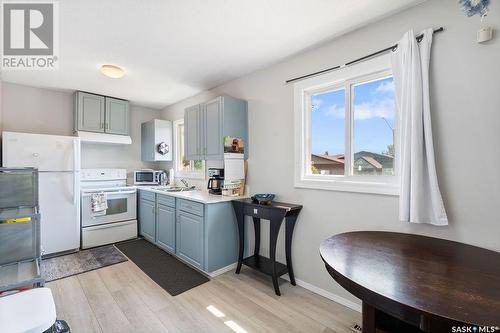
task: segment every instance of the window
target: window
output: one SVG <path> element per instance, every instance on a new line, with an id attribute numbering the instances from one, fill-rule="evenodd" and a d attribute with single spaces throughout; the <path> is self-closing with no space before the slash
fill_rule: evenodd
<path id="1" fill-rule="evenodd" d="M 174 163 L 175 173 L 176 177 L 203 179 L 205 178 L 205 161 L 201 160 L 191 161 L 185 160 L 184 133 L 184 120 L 182 119 L 180 120 L 174 121 L 173 125 L 174 129 L 174 138 L 175 154 Z"/>
<path id="2" fill-rule="evenodd" d="M 300 187 L 386 194 L 398 194 L 397 150 L 398 146 L 398 117 L 395 104 L 394 84 L 388 56 L 383 56 L 349 67 L 345 67 L 337 71 L 304 80 L 295 84 L 294 92 L 295 104 L 296 157 L 295 186 Z"/>

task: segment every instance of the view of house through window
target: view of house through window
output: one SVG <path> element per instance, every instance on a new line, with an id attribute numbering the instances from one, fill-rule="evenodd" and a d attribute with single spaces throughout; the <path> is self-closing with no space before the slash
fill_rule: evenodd
<path id="1" fill-rule="evenodd" d="M 353 86 L 353 113 L 354 117 L 353 130 L 353 149 L 354 153 L 353 164 L 353 175 L 394 175 L 394 142 L 395 114 L 394 83 L 392 77 L 360 84 Z"/>
<path id="2" fill-rule="evenodd" d="M 311 114 L 310 119 L 310 174 L 331 175 L 394 175 L 395 155 L 394 141 L 395 135 L 395 109 L 394 86 L 392 77 L 384 77 L 379 79 L 350 84 L 348 83 L 343 87 L 310 95 Z M 346 89 L 350 89 L 350 98 L 346 111 Z M 350 139 L 346 143 L 346 130 Z M 346 154 L 351 154 L 349 159 L 346 159 Z"/>
<path id="3" fill-rule="evenodd" d="M 345 92 L 345 88 L 336 90 L 323 92 L 312 95 L 311 100 L 311 171 L 313 174 L 334 175 L 344 175 L 345 167 Z"/>
<path id="4" fill-rule="evenodd" d="M 177 174 L 181 175 L 188 177 L 189 175 L 198 176 L 204 176 L 205 164 L 203 160 L 190 161 L 185 159 L 184 129 L 184 121 L 179 121 L 175 123 L 176 149 L 176 157 L 175 161 L 176 165 L 176 170 Z"/>

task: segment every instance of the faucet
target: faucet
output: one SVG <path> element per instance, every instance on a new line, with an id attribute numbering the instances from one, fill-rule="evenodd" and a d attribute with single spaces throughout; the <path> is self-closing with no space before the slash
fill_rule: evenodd
<path id="1" fill-rule="evenodd" d="M 189 187 L 189 186 L 188 182 L 184 179 L 179 180 L 182 182 L 185 187 Z"/>

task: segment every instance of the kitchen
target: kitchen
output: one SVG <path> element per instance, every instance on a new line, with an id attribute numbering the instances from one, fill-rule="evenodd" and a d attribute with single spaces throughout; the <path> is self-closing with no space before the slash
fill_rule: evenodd
<path id="1" fill-rule="evenodd" d="M 42 273 L 34 276 L 31 281 L 41 278 L 49 285 L 54 281 L 122 262 L 122 258 L 105 260 L 104 264 L 95 266 L 79 259 L 74 262 L 72 256 L 102 248 L 101 255 L 111 258 L 116 254 L 104 251 L 111 244 L 122 244 L 139 239 L 148 240 L 150 244 L 133 249 L 133 254 L 116 245 L 131 260 L 135 262 L 134 254 L 144 251 L 150 253 L 161 248 L 160 257 L 137 258 L 137 263 L 146 274 L 172 295 L 176 295 L 236 268 L 238 257 L 238 226 L 231 200 L 248 197 L 243 185 L 248 154 L 248 105 L 246 101 L 228 96 L 221 96 L 186 109 L 185 118 L 174 122 L 160 119 L 157 111 L 135 106 L 124 100 L 81 91 L 71 93 L 30 87 L 2 81 L 2 109 L 11 111 L 3 112 L 2 155 L 4 179 L 8 180 L 10 173 L 24 172 L 22 168 L 36 168 L 38 201 L 40 216 L 37 245 L 40 249 L 38 264 Z M 167 253 L 177 259 L 177 263 L 170 263 L 159 273 L 147 268 Z M 39 119 L 33 116 L 39 112 L 54 119 L 53 127 L 61 126 L 61 130 L 52 128 L 40 129 Z M 17 281 L 9 285 L 9 278 L 4 278 L 4 293 L 25 282 Z M 172 281 L 168 279 L 172 270 L 187 271 Z M 62 126 L 64 123 L 73 125 L 70 136 Z M 18 248 L 8 241 L 9 252 L 17 252 Z M 132 167 L 136 170 L 113 167 L 117 165 Z M 186 158 L 202 163 L 196 167 Z M 19 116 L 25 110 L 29 110 L 32 115 Z M 44 119 L 44 126 L 52 124 Z M 54 114 L 46 114 L 46 108 Z M 11 186 L 8 181 L 1 183 Z"/>
<path id="2" fill-rule="evenodd" d="M 468 0 L 366 0 L 355 4 L 349 1 L 154 1 L 46 1 L 39 3 L 2 1 L 0 84 L 0 332 L 365 332 L 448 332 L 459 327 L 486 327 L 498 332 L 499 272 L 498 214 L 496 210 L 499 156 L 491 143 L 498 142 L 500 72 L 496 62 L 500 8 L 496 2 Z M 20 69 L 31 56 L 41 61 Z"/>
<path id="3" fill-rule="evenodd" d="M 227 232 L 228 243 L 236 243 L 236 235 L 230 202 L 233 196 L 222 195 L 222 177 L 209 177 L 209 186 L 217 180 L 216 188 L 208 190 L 206 182 L 202 181 L 203 187 L 189 186 L 184 178 L 175 179 L 173 167 L 168 171 L 156 171 L 144 168 L 135 171 L 115 168 L 80 168 L 80 160 L 86 160 L 86 149 L 100 150 L 102 146 L 112 149 L 121 149 L 120 145 L 132 145 L 131 127 L 139 127 L 140 158 L 143 162 L 170 169 L 175 151 L 174 146 L 172 121 L 156 119 L 131 126 L 130 105 L 128 101 L 82 92 L 74 92 L 74 137 L 3 131 L 3 165 L 8 168 L 36 166 L 39 171 L 39 195 L 41 210 L 48 221 L 41 227 L 41 242 L 42 254 L 46 256 L 104 245 L 136 238 L 139 233 L 151 242 L 156 242 L 156 196 L 165 198 L 168 206 L 176 207 L 176 197 L 178 207 L 186 207 L 187 212 L 203 216 L 203 207 L 195 204 L 216 204 L 219 211 L 221 204 L 226 203 L 222 213 L 230 217 L 225 221 L 229 226 Z M 212 142 L 212 147 L 195 149 L 195 153 L 206 151 L 207 155 L 202 157 L 204 161 L 213 160 L 220 164 L 224 162 L 224 148 L 223 137 L 239 137 L 247 141 L 247 102 L 224 96 L 216 100 L 216 105 L 212 100 L 207 108 L 203 108 L 203 119 L 207 119 L 206 130 L 215 134 L 218 139 L 205 136 L 207 143 Z M 198 141 L 198 130 L 203 125 L 196 123 L 185 129 L 186 140 L 191 140 L 189 133 Z M 95 210 L 95 202 L 97 194 L 104 194 L 105 209 Z M 194 259 L 183 256 L 198 268 L 202 268 L 202 253 L 198 253 Z M 174 241 L 163 248 L 175 254 L 181 250 L 176 251 Z M 170 222 L 172 229 L 165 237 L 175 237 L 175 220 Z M 223 176 L 224 169 L 208 168 L 207 173 L 220 172 Z M 229 259 L 219 269 L 235 263 Z M 227 251 L 220 249 L 217 258 Z M 64 197 L 65 192 L 72 192 L 72 196 Z M 206 225 L 211 221 L 212 217 L 208 214 Z M 215 127 L 207 128 L 210 120 Z M 196 247 L 188 242 L 186 248 Z M 151 210 L 146 208 L 148 204 L 153 206 Z M 141 221 L 140 229 L 136 220 Z M 191 241 L 199 243 L 198 238 Z M 179 236 L 179 241 L 185 238 Z"/>

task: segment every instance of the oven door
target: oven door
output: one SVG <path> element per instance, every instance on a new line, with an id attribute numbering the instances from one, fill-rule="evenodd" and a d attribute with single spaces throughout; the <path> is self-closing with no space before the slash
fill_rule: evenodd
<path id="1" fill-rule="evenodd" d="M 94 226 L 109 223 L 131 220 L 136 220 L 136 189 L 131 189 L 129 190 L 117 190 L 95 191 L 82 191 L 81 205 L 82 227 Z M 91 197 L 92 193 L 100 193 L 103 192 L 107 195 L 107 202 L 108 208 L 103 214 L 102 212 L 96 213 L 92 212 L 91 203 Z"/>

